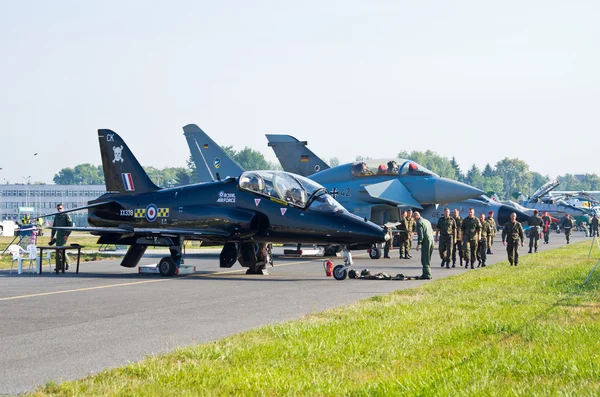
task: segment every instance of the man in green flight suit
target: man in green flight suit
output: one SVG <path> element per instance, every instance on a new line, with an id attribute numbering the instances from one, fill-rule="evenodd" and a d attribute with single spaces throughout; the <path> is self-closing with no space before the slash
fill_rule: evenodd
<path id="1" fill-rule="evenodd" d="M 522 248 L 524 245 L 524 232 L 522 226 L 520 222 L 516 221 L 516 213 L 512 212 L 510 216 L 510 221 L 505 224 L 503 228 L 502 234 L 502 238 L 503 244 L 507 247 L 508 259 L 511 266 L 514 264 L 516 266 L 518 265 L 519 255 L 519 241 Z"/>
<path id="2" fill-rule="evenodd" d="M 463 219 L 461 227 L 462 231 L 463 245 L 463 256 L 465 259 L 465 268 L 468 268 L 470 262 L 471 269 L 474 269 L 474 264 L 476 257 L 476 252 L 480 238 L 481 230 L 481 222 L 474 215 L 474 208 L 469 208 L 467 218 Z"/>
<path id="3" fill-rule="evenodd" d="M 407 213 L 407 227 L 408 231 L 407 248 L 407 254 L 408 259 L 411 259 L 410 251 L 412 247 L 412 242 L 413 236 L 416 230 L 416 222 L 413 218 L 413 214 L 412 210 L 409 209 Z"/>
<path id="4" fill-rule="evenodd" d="M 481 233 L 478 247 L 477 252 L 478 267 L 486 267 L 486 263 L 488 250 L 489 247 L 487 245 L 489 240 L 488 239 L 492 232 L 490 222 L 486 218 L 484 213 L 481 213 L 480 216 L 481 229 Z"/>
<path id="5" fill-rule="evenodd" d="M 563 220 L 561 226 L 563 228 L 565 235 L 567 243 L 568 244 L 570 243 L 570 239 L 572 228 L 574 227 L 574 223 L 569 213 L 567 213 L 565 218 Z"/>
<path id="6" fill-rule="evenodd" d="M 69 227 L 73 227 L 73 223 L 68 213 L 62 213 L 63 209 L 63 204 L 61 203 L 57 205 L 58 214 L 54 216 L 53 226 Z M 56 246 L 66 246 L 68 238 L 70 234 L 70 231 L 52 229 L 51 236 L 50 245 L 56 243 Z M 69 257 L 65 254 L 65 260 L 66 268 L 68 271 L 69 261 Z M 59 258 L 57 258 L 57 263 L 60 263 Z"/>
<path id="7" fill-rule="evenodd" d="M 528 253 L 532 253 L 532 249 L 535 249 L 536 254 L 538 250 L 538 242 L 540 234 L 540 229 L 543 224 L 543 219 L 538 215 L 539 211 L 534 209 L 534 215 L 529 218 L 528 223 L 530 227 L 529 232 L 529 249 Z"/>
<path id="8" fill-rule="evenodd" d="M 494 219 L 494 211 L 489 211 L 486 219 L 489 224 L 491 229 L 491 233 L 488 237 L 487 244 L 487 254 L 492 254 L 494 253 L 490 250 L 493 245 L 497 230 L 497 225 Z"/>
<path id="9" fill-rule="evenodd" d="M 444 216 L 438 219 L 436 230 L 435 241 L 439 243 L 439 253 L 442 261 L 440 266 L 449 268 L 453 244 L 456 239 L 456 224 L 453 218 L 451 217 L 449 208 L 444 208 Z M 452 267 L 455 267 L 454 263 Z"/>
<path id="10" fill-rule="evenodd" d="M 462 232 L 461 228 L 463 219 L 460 217 L 460 213 L 458 209 L 454 209 L 452 216 L 455 222 L 456 226 L 456 238 L 452 248 L 452 267 L 455 267 L 456 259 L 456 255 L 458 251 L 460 263 L 461 268 L 463 264 L 462 240 Z"/>
<path id="11" fill-rule="evenodd" d="M 421 262 L 423 269 L 420 279 L 432 279 L 430 268 L 431 262 L 431 257 L 433 252 L 434 242 L 433 230 L 430 222 L 424 218 L 421 217 L 419 212 L 415 211 L 413 217 L 415 221 L 418 240 L 416 249 L 418 252 L 421 246 Z"/>
<path id="12" fill-rule="evenodd" d="M 407 254 L 408 254 L 407 249 L 408 229 L 407 212 L 403 210 L 401 218 L 397 227 L 399 231 L 398 239 L 399 243 L 399 259 L 408 259 Z"/>
<path id="13" fill-rule="evenodd" d="M 595 214 L 594 214 L 591 219 L 590 223 L 591 229 L 590 237 L 598 237 L 599 235 L 599 219 L 597 215 Z"/>

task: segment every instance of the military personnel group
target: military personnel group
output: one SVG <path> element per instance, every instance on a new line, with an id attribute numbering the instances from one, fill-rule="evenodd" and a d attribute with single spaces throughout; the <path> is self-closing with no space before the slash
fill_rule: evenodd
<path id="1" fill-rule="evenodd" d="M 443 216 L 438 219 L 434 238 L 432 224 L 420 216 L 419 212 L 404 211 L 397 227 L 400 259 L 412 259 L 410 252 L 414 233 L 417 234 L 417 251 L 421 250 L 421 263 L 423 267 L 422 279 L 431 279 L 430 266 L 434 248 L 434 242 L 439 243 L 438 247 L 441 260 L 441 267 L 455 268 L 458 259 L 459 266 L 474 269 L 477 260 L 477 267 L 486 267 L 487 255 L 493 254 L 492 249 L 497 230 L 493 210 L 486 215 L 482 213 L 476 218 L 474 208 L 468 209 L 468 216 L 464 219 L 460 217 L 458 208 L 454 210 L 452 214 L 449 208 L 445 208 Z M 502 243 L 506 248 L 510 265 L 517 266 L 519 262 L 519 247 L 523 247 L 525 243 L 525 234 L 522 224 L 516 220 L 516 213 L 512 213 L 509 221 L 502 228 Z M 548 245 L 552 221 L 552 217 L 546 212 L 539 216 L 539 211 L 534 209 L 534 215 L 529 218 L 529 253 L 537 253 L 540 236 L 543 235 L 544 243 Z M 569 244 L 574 223 L 568 213 L 560 224 L 565 234 L 567 244 Z M 598 236 L 598 219 L 595 215 L 591 220 L 592 236 Z M 384 248 L 384 258 L 388 258 L 392 249 L 393 238 L 389 238 Z M 387 231 L 391 236 L 395 231 L 389 226 Z"/>

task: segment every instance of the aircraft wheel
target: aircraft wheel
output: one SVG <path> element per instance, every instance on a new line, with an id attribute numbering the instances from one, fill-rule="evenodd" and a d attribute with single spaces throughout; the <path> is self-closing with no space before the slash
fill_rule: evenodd
<path id="1" fill-rule="evenodd" d="M 333 275 L 336 280 L 342 280 L 346 279 L 347 275 L 347 270 L 344 265 L 336 265 L 333 271 Z"/>
<path id="2" fill-rule="evenodd" d="M 159 269 L 159 273 L 163 276 L 167 277 L 174 276 L 176 272 L 176 266 L 174 261 L 169 257 L 165 257 L 160 260 L 160 261 L 158 265 Z"/>
<path id="3" fill-rule="evenodd" d="M 369 251 L 369 255 L 371 259 L 380 259 L 381 257 L 381 249 L 378 247 L 372 247 Z"/>

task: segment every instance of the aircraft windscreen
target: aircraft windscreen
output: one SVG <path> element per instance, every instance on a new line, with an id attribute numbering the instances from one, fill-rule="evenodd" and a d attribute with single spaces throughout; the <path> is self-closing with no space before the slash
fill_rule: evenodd
<path id="1" fill-rule="evenodd" d="M 321 185 L 302 177 L 283 172 L 271 171 L 249 171 L 242 174 L 239 179 L 239 188 L 251 191 L 259 194 L 268 196 L 304 208 L 313 194 L 322 189 L 324 189 Z"/>
<path id="2" fill-rule="evenodd" d="M 309 209 L 319 212 L 331 212 L 335 213 L 346 210 L 334 199 L 328 194 L 323 194 L 316 197 L 312 202 Z"/>
<path id="3" fill-rule="evenodd" d="M 405 160 L 402 164 L 400 168 L 400 176 L 439 176 L 426 168 L 410 160 Z"/>

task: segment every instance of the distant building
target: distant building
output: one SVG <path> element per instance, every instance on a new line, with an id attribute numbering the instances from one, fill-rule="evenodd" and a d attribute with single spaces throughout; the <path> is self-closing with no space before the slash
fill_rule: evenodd
<path id="1" fill-rule="evenodd" d="M 27 212 L 34 219 L 38 216 L 56 212 L 56 208 L 57 204 L 62 203 L 65 209 L 72 209 L 86 205 L 88 202 L 97 198 L 106 192 L 105 185 L 43 185 L 21 184 L 5 184 L 0 186 L 0 220 L 10 220 L 19 221 Z M 87 210 L 72 212 L 70 214 L 76 226 L 87 226 Z M 53 220 L 50 217 L 48 221 Z"/>

